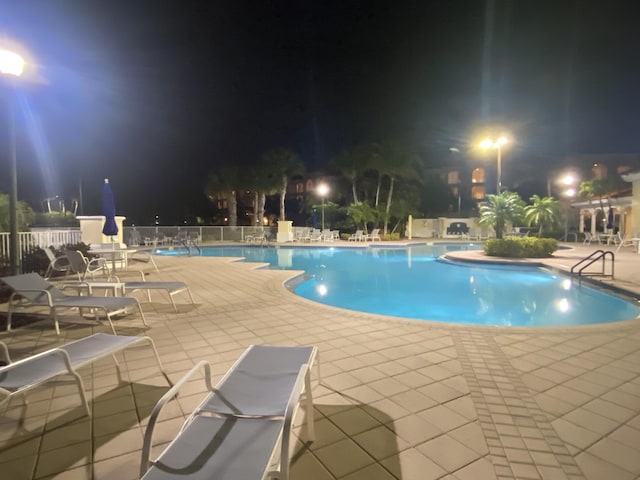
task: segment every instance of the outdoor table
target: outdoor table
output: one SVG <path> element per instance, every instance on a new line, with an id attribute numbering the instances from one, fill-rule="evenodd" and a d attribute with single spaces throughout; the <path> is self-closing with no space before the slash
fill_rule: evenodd
<path id="1" fill-rule="evenodd" d="M 128 254 L 132 254 L 140 249 L 134 248 L 118 248 L 100 247 L 94 248 L 92 247 L 89 251 L 89 253 L 95 254 L 106 258 L 110 257 L 112 262 L 112 271 L 115 272 L 116 270 L 116 261 L 121 260 L 125 269 L 126 269 L 128 262 Z"/>

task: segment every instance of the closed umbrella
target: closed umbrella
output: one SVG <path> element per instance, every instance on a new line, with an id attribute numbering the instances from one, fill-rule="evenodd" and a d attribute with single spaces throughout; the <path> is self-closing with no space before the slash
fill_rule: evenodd
<path id="1" fill-rule="evenodd" d="M 115 219 L 116 212 L 115 205 L 114 196 L 108 179 L 105 179 L 104 182 L 102 195 L 103 209 L 103 214 L 105 217 L 105 222 L 103 226 L 102 233 L 107 236 L 111 236 L 111 240 L 113 243 L 113 237 L 117 235 L 119 231 Z"/>
<path id="2" fill-rule="evenodd" d="M 608 211 L 607 222 L 606 228 L 609 230 L 613 229 L 614 219 L 614 213 L 612 208 L 610 207 Z"/>

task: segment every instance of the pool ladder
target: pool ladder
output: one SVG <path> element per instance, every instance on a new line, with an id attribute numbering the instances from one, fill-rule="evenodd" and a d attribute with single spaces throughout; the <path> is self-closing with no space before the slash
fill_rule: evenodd
<path id="1" fill-rule="evenodd" d="M 192 246 L 197 250 L 199 255 L 201 255 L 201 251 L 200 248 L 194 240 L 189 238 L 184 238 L 186 239 L 181 239 L 180 242 L 185 249 L 186 247 L 189 256 L 191 256 L 191 246 Z"/>
<path id="2" fill-rule="evenodd" d="M 612 280 L 614 277 L 615 255 L 613 251 L 596 250 L 588 256 L 582 259 L 577 263 L 571 267 L 571 275 L 577 274 L 579 276 L 583 275 L 584 270 L 599 260 L 602 260 L 602 268 L 600 273 L 584 273 L 584 275 L 603 276 L 610 276 Z M 607 256 L 611 256 L 611 274 L 606 274 L 606 260 Z M 578 270 L 575 269 L 581 266 Z"/>

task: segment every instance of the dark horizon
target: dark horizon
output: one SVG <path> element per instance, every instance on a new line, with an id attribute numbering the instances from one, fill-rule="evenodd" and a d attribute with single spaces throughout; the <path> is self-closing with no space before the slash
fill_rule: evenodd
<path id="1" fill-rule="evenodd" d="M 640 100 L 634 88 L 640 78 L 640 67 L 635 50 L 640 34 L 634 23 L 634 2 L 528 1 L 489 0 L 370 2 L 227 2 L 179 4 L 159 1 L 111 2 L 68 0 L 47 3 L 24 0 L 17 2 L 0 1 L 3 35 L 24 45 L 37 60 L 41 82 L 18 87 L 23 97 L 17 119 L 19 196 L 38 210 L 42 199 L 60 194 L 68 205 L 82 183 L 84 214 L 99 214 L 102 178 L 111 178 L 118 213 L 138 223 L 151 223 L 156 214 L 174 224 L 186 215 L 211 209 L 202 193 L 206 174 L 227 160 L 244 165 L 271 148 L 285 146 L 297 150 L 310 170 L 321 170 L 340 149 L 364 142 L 398 139 L 416 147 L 428 158 L 438 159 L 452 147 L 468 151 L 483 130 L 501 124 L 515 140 L 505 155 L 505 164 L 538 161 L 543 169 L 574 153 L 639 153 L 640 145 L 633 120 Z M 8 128 L 4 114 L 0 127 L 0 140 L 5 146 Z M 8 175 L 1 175 L 0 191 L 8 192 Z M 2 171 L 7 172 L 7 152 L 0 152 Z"/>

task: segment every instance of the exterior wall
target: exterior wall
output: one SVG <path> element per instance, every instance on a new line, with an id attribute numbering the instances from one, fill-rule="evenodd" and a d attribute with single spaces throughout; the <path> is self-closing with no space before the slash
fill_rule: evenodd
<path id="1" fill-rule="evenodd" d="M 454 218 L 440 217 L 438 218 L 412 218 L 410 227 L 412 238 L 459 238 L 463 235 L 448 233 L 456 226 L 452 224 L 465 224 L 468 229 L 468 237 L 488 237 L 492 233 L 485 227 L 481 227 L 478 223 L 478 218 L 474 217 L 462 218 Z"/>
<path id="2" fill-rule="evenodd" d="M 104 223 L 105 217 L 101 215 L 99 216 L 78 216 L 77 218 L 80 223 L 80 230 L 81 234 L 80 241 L 88 245 L 94 244 L 111 243 L 111 238 L 102 234 L 102 230 Z M 113 241 L 118 243 L 123 244 L 123 222 L 126 217 L 122 216 L 116 216 L 115 220 L 118 227 L 118 235 L 113 238 Z"/>

